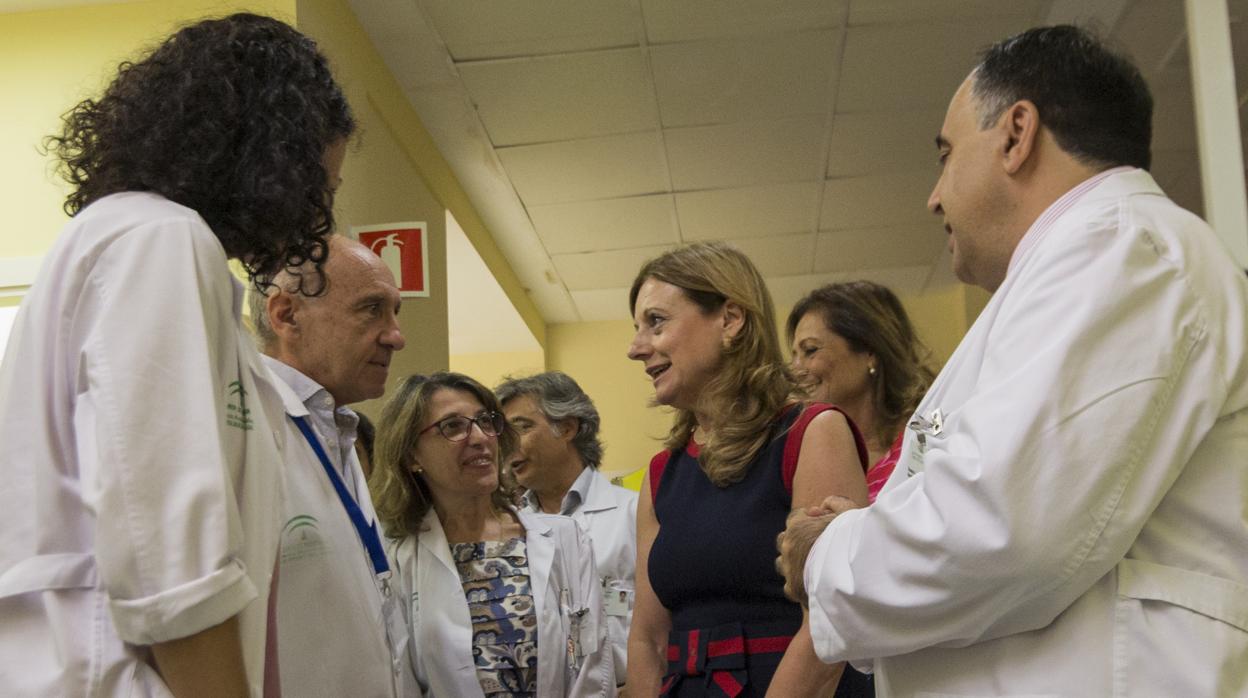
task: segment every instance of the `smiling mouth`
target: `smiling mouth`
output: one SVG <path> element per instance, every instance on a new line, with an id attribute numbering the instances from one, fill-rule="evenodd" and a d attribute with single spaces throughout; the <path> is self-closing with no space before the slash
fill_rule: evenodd
<path id="1" fill-rule="evenodd" d="M 670 364 L 665 364 L 645 368 L 645 371 L 651 378 L 653 382 L 670 368 Z"/>

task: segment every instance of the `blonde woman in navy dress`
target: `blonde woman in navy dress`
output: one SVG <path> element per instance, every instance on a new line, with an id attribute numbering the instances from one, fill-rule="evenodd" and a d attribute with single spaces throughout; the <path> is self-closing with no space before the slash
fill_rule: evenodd
<path id="1" fill-rule="evenodd" d="M 866 504 L 865 452 L 861 438 L 843 414 L 828 405 L 791 403 L 795 385 L 781 353 L 772 302 L 757 268 L 739 251 L 720 242 L 679 248 L 645 264 L 631 288 L 630 303 L 637 331 L 627 354 L 642 364 L 654 387 L 656 403 L 676 408 L 675 424 L 645 478 L 637 512 L 636 605 L 629 639 L 627 684 L 631 695 L 644 696 L 831 696 L 842 668 L 823 664 L 816 658 L 803 609 L 784 596 L 783 579 L 775 570 L 776 540 L 791 509 L 817 503 L 834 494 Z"/>
<path id="2" fill-rule="evenodd" d="M 614 694 L 615 678 L 590 540 L 569 517 L 516 511 L 507 500 L 499 481 L 500 443 L 508 451 L 516 438 L 492 392 L 463 374 L 442 372 L 406 378 L 386 405 L 376 432 L 374 472 L 369 482 L 378 515 L 385 526 L 400 591 L 408 604 L 412 665 L 425 698 L 452 698 L 534 696 L 603 696 Z"/>

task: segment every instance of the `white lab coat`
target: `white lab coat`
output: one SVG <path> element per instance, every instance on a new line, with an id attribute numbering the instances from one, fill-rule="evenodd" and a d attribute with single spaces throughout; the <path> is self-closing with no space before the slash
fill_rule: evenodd
<path id="1" fill-rule="evenodd" d="M 1248 320 L 1248 286 L 1206 224 L 1167 200 L 1146 172 L 1134 170 L 1105 179 L 1056 220 L 1046 237 L 1022 254 L 916 411 L 928 421 L 940 410 L 941 429 L 928 428 L 921 448 L 915 427 L 907 430 L 898 468 L 873 506 L 839 516 L 820 537 L 805 568 L 816 651 L 826 661 L 874 658 L 880 696 L 1231 696 L 1248 692 Z"/>
<path id="2" fill-rule="evenodd" d="M 243 288 L 230 274 L 222 246 L 196 212 L 149 193 L 126 193 L 107 196 L 78 213 L 54 245 L 20 311 L 0 373 L 0 616 L 0 692 L 7 696 L 168 696 L 168 691 L 150 663 L 147 645 L 189 636 L 240 615 L 243 654 L 253 695 L 262 692 L 268 599 L 278 543 L 281 489 L 278 421 L 283 417 L 280 403 L 257 352 L 239 323 Z"/>
<path id="3" fill-rule="evenodd" d="M 626 673 L 627 639 L 632 616 L 635 585 L 636 541 L 636 513 L 638 493 L 612 484 L 608 478 L 596 469 L 586 467 L 573 485 L 571 490 L 584 491 L 580 505 L 565 513 L 578 523 L 591 539 L 596 566 L 603 592 L 603 608 L 607 618 L 608 642 L 611 648 L 616 681 L 622 684 Z M 530 509 L 536 511 L 536 496 L 530 498 Z"/>
<path id="4" fill-rule="evenodd" d="M 574 522 L 567 517 L 521 511 L 517 513 L 525 532 L 530 578 L 538 627 L 537 694 L 543 698 L 605 696 L 614 695 L 615 680 L 611 652 L 606 648 L 600 589 L 589 540 Z M 435 512 L 427 513 L 419 536 L 386 541 L 404 596 L 408 601 L 413 670 L 427 698 L 470 698 L 484 695 L 477 678 L 472 651 L 472 630 L 466 597 L 444 531 Z M 583 654 L 578 670 L 571 669 L 568 654 L 569 638 L 578 631 Z"/>
<path id="5" fill-rule="evenodd" d="M 293 421 L 286 419 L 286 498 L 283 512 L 277 620 L 282 694 L 301 697 L 378 696 L 420 696 L 409 666 L 408 631 L 399 594 L 375 577 L 367 551 L 314 451 Z M 305 403 L 283 379 L 283 373 L 295 371 L 266 356 L 264 362 L 274 368 L 273 380 L 281 394 L 287 416 L 303 417 L 318 433 L 321 446 L 329 455 L 339 451 L 330 441 L 341 436 L 322 433 Z M 358 493 L 357 503 L 367 520 L 377 521 L 355 450 L 346 444 L 348 490 Z M 322 387 L 312 399 L 331 399 Z M 309 378 L 302 377 L 306 386 L 316 386 Z"/>

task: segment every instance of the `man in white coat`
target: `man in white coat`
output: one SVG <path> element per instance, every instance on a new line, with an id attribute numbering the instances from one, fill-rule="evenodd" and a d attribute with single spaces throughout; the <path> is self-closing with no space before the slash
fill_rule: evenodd
<path id="1" fill-rule="evenodd" d="M 874 505 L 855 510 L 832 498 L 825 517 L 796 513 L 781 545 L 792 591 L 809 603 L 812 634 L 822 660 L 874 664 L 878 695 L 1231 696 L 1248 692 L 1248 294 L 1248 285 L 1208 225 L 1168 200 L 1148 174 L 1152 101 L 1138 70 L 1073 26 L 1031 30 L 992 46 L 954 96 L 937 140 L 943 170 L 927 206 L 943 218 L 958 278 L 995 293 L 916 411 L 905 437 L 899 466 Z"/>
<path id="2" fill-rule="evenodd" d="M 358 242 L 336 235 L 329 238 L 329 255 L 322 278 L 287 270 L 273 279 L 266 295 L 252 293 L 250 311 L 267 367 L 273 372 L 286 408 L 286 495 L 281 544 L 277 613 L 279 661 L 283 693 L 295 696 L 414 696 L 418 690 L 407 678 L 407 633 L 400 602 L 390 590 L 390 573 L 365 480 L 354 446 L 358 417 L 347 405 L 383 395 L 391 356 L 405 346 L 397 321 L 401 297 L 392 274 L 378 257 Z"/>
<path id="3" fill-rule="evenodd" d="M 604 609 L 617 680 L 624 681 L 627 639 L 632 612 L 636 550 L 636 492 L 612 484 L 599 470 L 604 450 L 599 437 L 600 417 L 591 399 L 572 378 L 561 372 L 553 371 L 505 381 L 495 389 L 507 418 L 520 436 L 518 448 L 508 459 L 517 482 L 527 489 L 523 505 L 527 510 L 571 516 L 589 535 L 602 588 Z"/>

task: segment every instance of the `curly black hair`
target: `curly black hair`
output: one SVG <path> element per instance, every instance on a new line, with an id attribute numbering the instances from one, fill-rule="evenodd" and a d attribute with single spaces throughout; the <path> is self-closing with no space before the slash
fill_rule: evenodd
<path id="1" fill-rule="evenodd" d="M 356 125 L 350 106 L 314 41 L 277 19 L 241 12 L 219 19 L 204 20 L 180 29 L 141 60 L 121 63 L 116 77 L 100 98 L 83 100 L 64 115 L 62 133 L 46 138 L 44 147 L 59 159 L 58 172 L 74 187 L 63 207 L 71 217 L 99 198 L 123 191 L 149 191 L 195 210 L 216 234 L 229 256 L 240 259 L 254 280 L 270 276 L 284 267 L 311 262 L 319 270 L 328 252 L 323 238 L 333 230 L 332 190 L 323 161 L 327 148 L 353 134 Z"/>

